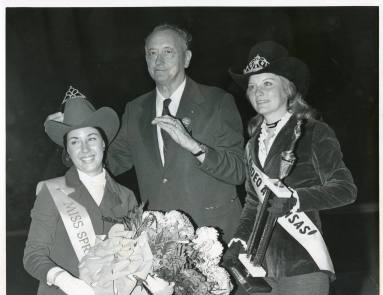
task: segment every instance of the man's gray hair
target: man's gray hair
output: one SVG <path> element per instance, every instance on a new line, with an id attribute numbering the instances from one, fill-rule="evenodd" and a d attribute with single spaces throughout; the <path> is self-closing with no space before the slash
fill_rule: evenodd
<path id="1" fill-rule="evenodd" d="M 163 24 L 157 25 L 152 31 L 146 38 L 145 41 L 145 45 L 146 45 L 149 38 L 155 33 L 161 31 L 170 30 L 174 32 L 178 35 L 180 39 L 184 41 L 186 48 L 186 50 L 190 50 L 191 46 L 192 36 L 189 32 L 182 28 L 176 25 L 165 23 Z"/>

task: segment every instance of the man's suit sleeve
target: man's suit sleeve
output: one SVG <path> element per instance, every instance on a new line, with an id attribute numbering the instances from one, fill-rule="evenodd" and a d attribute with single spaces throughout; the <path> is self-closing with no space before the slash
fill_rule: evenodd
<path id="1" fill-rule="evenodd" d="M 118 175 L 123 173 L 131 169 L 133 165 L 132 158 L 132 154 L 130 148 L 128 132 L 128 128 L 129 112 L 130 108 L 128 103 L 126 106 L 125 111 L 122 117 L 121 122 L 121 126 L 119 131 L 116 137 L 109 146 L 108 148 L 106 162 L 109 171 L 114 175 Z"/>
<path id="2" fill-rule="evenodd" d="M 226 93 L 221 100 L 221 104 L 216 107 L 216 121 L 214 125 L 216 125 L 214 146 L 208 146 L 206 155 L 204 161 L 200 164 L 200 168 L 209 174 L 218 179 L 227 183 L 237 185 L 242 184 L 245 178 L 244 153 L 243 145 L 244 145 L 242 121 L 233 98 L 230 94 Z"/>

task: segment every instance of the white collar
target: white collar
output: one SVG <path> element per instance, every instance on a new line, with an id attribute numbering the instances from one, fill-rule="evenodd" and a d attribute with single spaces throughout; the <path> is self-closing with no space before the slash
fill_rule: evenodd
<path id="1" fill-rule="evenodd" d="M 281 118 L 274 130 L 274 136 L 276 136 L 279 132 L 285 125 L 292 115 L 292 113 L 288 111 L 281 117 Z M 266 122 L 264 119 L 261 126 L 262 130 L 262 133 L 266 132 Z"/>
<path id="2" fill-rule="evenodd" d="M 77 169 L 79 176 L 80 179 L 85 185 L 90 184 L 94 184 L 105 185 L 106 181 L 106 176 L 105 169 L 103 168 L 101 173 L 95 176 L 90 176 L 87 174 Z"/>
<path id="3" fill-rule="evenodd" d="M 90 194 L 97 205 L 98 206 L 100 206 L 104 193 L 106 181 L 106 173 L 104 168 L 101 173 L 95 176 L 90 176 L 83 172 L 77 169 L 79 176 L 79 177 L 81 181 L 87 189 Z"/>
<path id="4" fill-rule="evenodd" d="M 172 102 L 169 106 L 170 113 L 174 116 L 176 115 L 180 102 L 183 93 L 186 85 L 186 77 L 184 80 L 178 87 L 170 96 L 171 97 L 164 97 L 160 92 L 158 88 L 156 88 L 156 116 L 161 116 L 162 113 L 163 101 L 168 98 L 171 98 Z"/>
<path id="5" fill-rule="evenodd" d="M 285 112 L 287 113 L 281 118 L 276 127 L 272 130 L 273 134 L 269 134 L 269 142 L 267 148 L 265 145 L 265 140 L 268 135 L 266 124 L 266 122 L 264 119 L 261 125 L 261 131 L 260 135 L 258 139 L 259 150 L 258 151 L 258 157 L 263 168 L 267 156 L 276 137 L 280 131 L 286 124 L 292 115 L 293 114 L 289 112 Z"/>

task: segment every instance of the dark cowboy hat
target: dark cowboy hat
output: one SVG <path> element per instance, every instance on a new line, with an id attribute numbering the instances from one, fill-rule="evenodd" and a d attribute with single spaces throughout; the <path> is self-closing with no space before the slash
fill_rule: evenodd
<path id="1" fill-rule="evenodd" d="M 249 77 L 256 74 L 267 73 L 272 73 L 286 78 L 291 81 L 302 95 L 306 94 L 308 88 L 310 75 L 309 70 L 306 64 L 297 58 L 289 56 L 288 50 L 281 45 L 273 41 L 264 41 L 258 43 L 251 48 L 249 55 L 248 62 L 242 74 L 236 73 L 229 69 L 229 72 L 235 82 L 244 89 L 247 89 Z"/>
<path id="2" fill-rule="evenodd" d="M 109 144 L 112 141 L 117 133 L 119 126 L 119 120 L 118 116 L 114 110 L 108 107 L 103 107 L 97 110 L 94 107 L 86 98 L 85 96 L 76 89 L 71 86 L 68 91 L 67 91 L 63 102 L 64 106 L 64 117 L 63 122 L 60 122 L 52 120 L 45 122 L 45 128 L 46 132 L 52 141 L 63 147 L 63 138 L 65 134 L 72 130 L 73 130 L 85 127 L 98 127 L 102 129 L 106 136 Z"/>

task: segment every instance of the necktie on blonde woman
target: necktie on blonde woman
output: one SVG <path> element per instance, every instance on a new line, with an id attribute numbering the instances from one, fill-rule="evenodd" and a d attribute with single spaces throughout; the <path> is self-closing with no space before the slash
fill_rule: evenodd
<path id="1" fill-rule="evenodd" d="M 171 139 L 169 134 L 165 131 L 162 128 L 161 130 L 161 134 L 163 141 L 163 146 L 164 162 L 166 162 L 166 156 L 168 144 Z M 163 101 L 163 107 L 162 116 L 169 115 L 167 116 L 172 116 L 169 110 L 169 106 L 171 102 L 171 100 L 172 99 L 168 98 Z"/>

